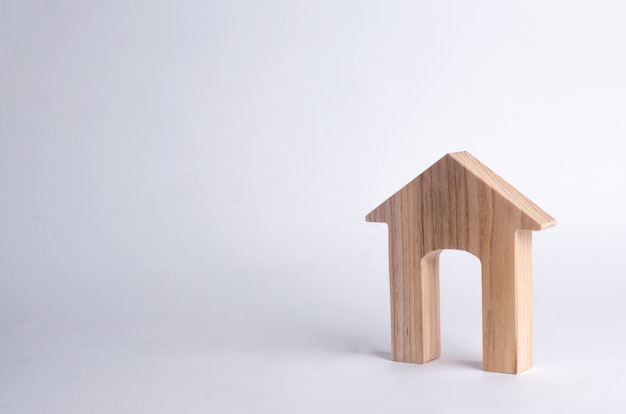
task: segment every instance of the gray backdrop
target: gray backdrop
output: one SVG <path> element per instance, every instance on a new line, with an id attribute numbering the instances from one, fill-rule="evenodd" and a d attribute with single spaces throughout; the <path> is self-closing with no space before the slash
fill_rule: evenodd
<path id="1" fill-rule="evenodd" d="M 0 2 L 0 412 L 5 413 L 225 413 L 414 412 L 418 407 L 428 412 L 618 412 L 624 405 L 624 277 L 626 92 L 626 6 L 621 1 L 436 1 L 265 1 L 4 1 Z M 363 216 L 447 152 L 469 151 L 557 219 L 558 227 L 534 235 L 535 367 L 519 377 L 481 372 L 480 263 L 467 253 L 447 252 L 442 258 L 443 358 L 425 366 L 390 363 L 386 226 L 366 223 Z"/>

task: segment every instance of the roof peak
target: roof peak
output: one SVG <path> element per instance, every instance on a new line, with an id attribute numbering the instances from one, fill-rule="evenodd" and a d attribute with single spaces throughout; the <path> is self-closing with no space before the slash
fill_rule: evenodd
<path id="1" fill-rule="evenodd" d="M 461 151 L 446 154 L 400 190 L 393 195 L 373 211 L 367 217 L 367 221 L 387 221 L 384 218 L 383 207 L 391 200 L 397 197 L 406 187 L 414 185 L 420 182 L 420 178 L 434 167 L 440 164 L 446 160 L 451 160 L 461 168 L 465 170 L 481 182 L 522 212 L 526 216 L 529 221 L 529 227 L 524 229 L 535 230 L 541 230 L 556 225 L 556 220 L 533 202 L 495 173 L 467 151 Z"/>

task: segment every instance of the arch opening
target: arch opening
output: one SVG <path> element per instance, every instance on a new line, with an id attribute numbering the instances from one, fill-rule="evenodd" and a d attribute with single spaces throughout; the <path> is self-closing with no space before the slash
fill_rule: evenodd
<path id="1" fill-rule="evenodd" d="M 433 275 L 433 282 L 439 284 L 439 330 L 436 334 L 440 337 L 441 359 L 482 368 L 483 337 L 482 328 L 482 270 L 480 258 L 466 251 L 453 249 L 444 249 L 431 252 L 423 257 L 421 267 L 423 272 Z"/>

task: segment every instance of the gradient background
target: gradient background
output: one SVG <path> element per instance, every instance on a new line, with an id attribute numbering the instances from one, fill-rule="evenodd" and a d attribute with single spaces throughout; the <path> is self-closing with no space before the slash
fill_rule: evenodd
<path id="1" fill-rule="evenodd" d="M 626 4 L 620 1 L 133 1 L 0 1 L 0 413 L 444 413 L 448 412 L 549 413 L 623 412 L 626 406 L 625 252 Z M 365 223 L 363 216 L 446 153 L 466 149 L 556 218 L 558 227 L 534 234 L 535 368 L 516 376 L 481 371 L 480 263 L 471 254 L 450 251 L 442 254 L 442 358 L 424 366 L 389 362 L 390 341 L 386 225 Z"/>

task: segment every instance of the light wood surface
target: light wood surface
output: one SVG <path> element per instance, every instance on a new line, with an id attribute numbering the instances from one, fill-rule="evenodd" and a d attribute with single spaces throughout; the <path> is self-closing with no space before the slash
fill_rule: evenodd
<path id="1" fill-rule="evenodd" d="M 392 358 L 397 361 L 423 363 L 438 358 L 440 353 L 439 278 L 439 255 L 442 249 L 455 249 L 467 251 L 480 258 L 482 273 L 483 332 L 483 368 L 489 371 L 518 373 L 529 368 L 533 363 L 532 322 L 532 294 L 531 231 L 544 229 L 555 225 L 557 221 L 467 152 L 445 154 L 445 156 L 367 215 L 366 221 L 387 223 L 389 227 L 389 251 L 392 333 Z"/>

